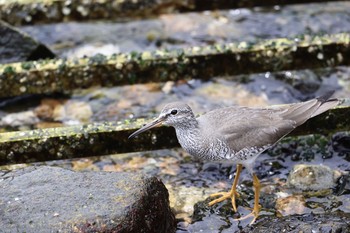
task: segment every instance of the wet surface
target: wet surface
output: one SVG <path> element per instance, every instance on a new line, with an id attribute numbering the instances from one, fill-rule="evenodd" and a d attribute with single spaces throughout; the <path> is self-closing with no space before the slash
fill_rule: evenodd
<path id="1" fill-rule="evenodd" d="M 101 121 L 116 121 L 156 115 L 165 103 L 180 100 L 188 102 L 196 113 L 202 113 L 218 107 L 234 105 L 244 105 L 251 106 L 297 102 L 318 96 L 329 90 L 337 90 L 335 97 L 348 98 L 350 93 L 350 70 L 347 66 L 314 70 L 290 71 L 276 73 L 267 73 L 229 77 L 214 77 L 211 81 L 205 82 L 194 80 L 187 82 L 169 82 L 165 83 L 104 88 L 97 87 L 74 92 L 71 96 L 56 96 L 21 98 L 0 101 L 0 131 L 23 129 L 51 127 Z M 170 15 L 163 15 L 158 19 L 135 21 L 120 23 L 105 21 L 82 23 L 68 23 L 20 27 L 24 31 L 47 45 L 62 57 L 72 58 L 99 53 L 109 54 L 119 52 L 124 52 L 175 48 L 225 42 L 250 41 L 279 37 L 292 37 L 304 34 L 316 34 L 346 32 L 350 30 L 350 6 L 348 2 L 295 5 L 267 8 L 239 9 L 224 11 Z"/>
<path id="2" fill-rule="evenodd" d="M 274 147 L 258 157 L 255 167 L 255 171 L 262 183 L 260 203 L 262 207 L 261 219 L 270 216 L 274 218 L 283 216 L 287 217 L 313 213 L 318 214 L 324 214 L 338 212 L 350 214 L 350 183 L 349 176 L 350 166 L 349 133 L 338 133 L 329 138 L 318 135 L 284 139 Z M 52 166 L 58 166 L 80 171 L 93 171 L 140 172 L 159 177 L 164 182 L 170 193 L 170 202 L 178 220 L 178 232 L 198 232 L 202 229 L 211 229 L 203 232 L 214 232 L 238 231 L 247 227 L 251 219 L 240 221 L 234 219 L 249 214 L 248 208 L 253 206 L 253 190 L 251 177 L 247 171 L 243 170 L 238 188 L 240 196 L 237 201 L 238 212 L 234 213 L 230 202 L 226 201 L 208 208 L 209 195 L 218 191 L 228 191 L 232 183 L 235 170 L 233 165 L 198 161 L 180 149 L 127 154 L 122 154 L 100 157 L 95 157 L 70 161 L 55 161 L 43 163 Z M 298 164 L 327 166 L 332 171 L 336 172 L 340 175 L 335 179 L 331 188 L 303 191 L 287 185 L 288 176 L 293 167 Z"/>
<path id="3" fill-rule="evenodd" d="M 272 233 L 287 232 L 295 233 L 300 232 L 342 232 L 346 233 L 350 232 L 349 223 L 348 219 L 350 215 L 334 212 L 320 215 L 310 214 L 280 218 L 276 218 L 266 217 L 257 223 L 257 227 L 247 227 L 243 229 L 243 232 L 252 232 L 267 233 L 274 232 Z M 221 232 L 227 232 L 226 230 Z"/>
<path id="4" fill-rule="evenodd" d="M 222 78 L 218 77 L 206 82 L 198 80 L 192 80 L 188 82 L 181 82 L 154 83 L 143 85 L 124 86 L 111 88 L 101 88 L 97 87 L 84 90 L 76 90 L 72 96 L 53 96 L 26 98 L 18 98 L 14 100 L 3 101 L 0 110 L 0 131 L 52 127 L 63 125 L 74 125 L 92 122 L 115 121 L 122 121 L 126 119 L 148 118 L 156 116 L 165 104 L 174 101 L 183 101 L 189 104 L 197 115 L 216 108 L 233 105 L 256 106 L 263 106 L 271 104 L 281 104 L 302 101 L 319 96 L 330 90 L 336 90 L 334 97 L 347 99 L 350 95 L 350 69 L 346 67 L 338 67 L 330 69 L 293 71 L 275 73 L 256 74 Z M 241 80 L 244 82 L 232 81 L 232 79 Z"/>
<path id="5" fill-rule="evenodd" d="M 166 49 L 172 49 L 182 47 L 204 45 L 227 42 L 248 41 L 280 37 L 292 37 L 304 34 L 315 34 L 348 32 L 350 27 L 350 3 L 346 2 L 330 2 L 332 3 L 277 6 L 269 8 L 237 9 L 225 11 L 219 11 L 170 15 L 163 15 L 159 19 L 136 21 L 124 23 L 115 23 L 111 21 L 86 23 L 70 23 L 35 26 L 26 26 L 20 28 L 35 38 L 48 44 L 55 52 L 64 57 L 79 57 L 98 53 L 107 54 L 122 52 L 153 50 L 161 48 Z"/>
<path id="6" fill-rule="evenodd" d="M 305 70 L 226 77 L 216 77 L 206 82 L 197 80 L 117 87 L 111 88 L 92 88 L 84 90 L 77 90 L 71 95 L 33 96 L 2 101 L 0 105 L 0 131 L 19 130 L 108 121 L 117 121 L 156 116 L 165 103 L 178 100 L 187 102 L 193 109 L 195 113 L 202 113 L 218 107 L 236 105 L 257 106 L 288 103 L 306 100 L 322 94 L 329 90 L 336 90 L 335 97 L 342 98 L 350 98 L 350 67 L 337 67 L 314 70 Z M 123 24 L 110 22 L 74 23 L 21 27 L 25 31 L 39 40 L 46 43 L 62 57 L 72 58 L 99 53 L 107 54 L 121 52 L 152 50 L 163 48 L 171 49 L 181 47 L 211 44 L 215 42 L 253 41 L 266 38 L 287 37 L 308 33 L 313 34 L 350 32 L 350 4 L 346 2 L 321 4 L 298 5 L 270 8 L 241 9 L 208 13 L 194 13 L 178 15 L 164 15 L 159 19 L 129 22 Z M 287 216 L 299 214 L 341 212 L 350 213 L 350 186 L 348 173 L 350 169 L 350 138 L 348 134 L 335 134 L 328 138 L 319 135 L 285 139 L 257 158 L 255 170 L 262 183 L 261 204 L 263 208 L 261 219 L 265 219 L 269 216 Z M 238 222 L 233 219 L 250 213 L 245 207 L 252 207 L 253 203 L 252 179 L 244 169 L 238 190 L 242 197 L 237 200 L 238 213 L 233 213 L 231 204 L 226 202 L 207 208 L 208 196 L 212 193 L 230 189 L 236 168 L 231 165 L 198 161 L 180 149 L 127 154 L 122 154 L 82 159 L 46 162 L 45 164 L 80 170 L 92 170 L 141 172 L 162 178 L 170 193 L 171 204 L 178 220 L 178 232 L 206 232 L 232 232 L 245 229 L 250 220 Z M 302 191 L 287 187 L 288 176 L 294 165 L 301 164 L 326 165 L 340 174 L 331 189 L 312 191 Z M 14 168 L 23 165 L 14 165 L 6 168 Z"/>
<path id="7" fill-rule="evenodd" d="M 174 216 L 170 211 L 167 191 L 163 183 L 155 177 L 151 178 L 138 173 L 92 172 L 76 172 L 55 167 L 42 166 L 37 168 L 31 167 L 14 171 L 0 178 L 1 218 L 2 232 L 25 232 L 29 233 L 44 232 L 160 232 L 174 232 L 175 226 Z"/>

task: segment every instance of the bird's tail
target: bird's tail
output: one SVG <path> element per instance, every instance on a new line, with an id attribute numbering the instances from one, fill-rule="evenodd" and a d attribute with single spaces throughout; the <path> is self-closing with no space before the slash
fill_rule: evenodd
<path id="1" fill-rule="evenodd" d="M 297 126 L 302 124 L 307 120 L 324 112 L 338 105 L 339 104 L 339 100 L 334 98 L 332 99 L 329 98 L 333 95 L 334 91 L 331 91 L 322 96 L 305 102 L 294 104 L 286 110 L 287 111 L 282 114 L 286 119 L 288 119 L 292 120 L 296 122 Z"/>
<path id="2" fill-rule="evenodd" d="M 321 104 L 317 109 L 311 116 L 312 117 L 316 116 L 332 108 L 333 108 L 339 104 L 339 100 L 335 98 L 330 99 L 330 98 L 334 93 L 334 91 L 330 91 L 324 95 L 317 98 L 316 98 Z"/>

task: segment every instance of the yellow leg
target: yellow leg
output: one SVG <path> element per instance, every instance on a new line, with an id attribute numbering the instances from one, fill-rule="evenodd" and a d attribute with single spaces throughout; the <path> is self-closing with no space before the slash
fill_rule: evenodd
<path id="1" fill-rule="evenodd" d="M 253 175 L 253 185 L 255 190 L 254 201 L 254 205 L 253 209 L 251 213 L 243 217 L 236 219 L 237 220 L 243 220 L 245 219 L 253 216 L 254 217 L 250 224 L 250 225 L 254 223 L 259 215 L 260 209 L 261 208 L 259 204 L 260 191 L 261 187 L 258 177 L 254 174 Z"/>
<path id="2" fill-rule="evenodd" d="M 237 164 L 236 174 L 234 180 L 233 184 L 231 188 L 230 192 L 222 192 L 211 194 L 210 197 L 222 196 L 214 200 L 209 203 L 209 206 L 211 206 L 222 201 L 230 198 L 232 203 L 233 209 L 235 212 L 237 211 L 236 204 L 235 200 L 236 196 L 239 197 L 239 195 L 236 190 L 236 189 L 241 171 L 242 171 L 242 164 Z"/>

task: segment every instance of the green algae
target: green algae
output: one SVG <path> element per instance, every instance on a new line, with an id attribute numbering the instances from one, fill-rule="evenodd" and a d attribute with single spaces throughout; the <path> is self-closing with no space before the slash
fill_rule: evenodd
<path id="1" fill-rule="evenodd" d="M 137 52 L 116 54 L 111 56 L 105 56 L 100 54 L 87 58 L 70 60 L 64 59 L 58 59 L 0 65 L 0 80 L 2 87 L 8 91 L 0 93 L 0 98 L 30 94 L 38 94 L 55 93 L 71 91 L 77 88 L 84 88 L 94 86 L 114 86 L 141 83 L 173 81 L 196 78 L 206 80 L 216 76 L 221 76 L 252 73 L 311 68 L 318 68 L 341 65 L 348 65 L 350 60 L 350 34 L 342 33 L 333 35 L 313 36 L 304 36 L 298 40 L 282 38 L 261 41 L 253 44 L 245 42 L 224 44 L 211 46 L 195 47 L 169 51 L 165 50 L 159 50 L 152 52 Z"/>
<path id="2" fill-rule="evenodd" d="M 105 19 L 125 21 L 125 20 L 145 18 L 153 18 L 165 13 L 191 12 L 213 10 L 233 9 L 238 8 L 260 6 L 269 6 L 295 4 L 299 3 L 326 2 L 337 1 L 335 0 L 287 0 L 283 1 L 277 0 L 253 1 L 238 0 L 234 1 L 220 0 L 213 1 L 211 0 L 190 1 L 176 0 L 120 0 L 116 1 L 112 0 L 87 1 L 83 0 L 76 0 L 74 1 L 68 0 L 0 0 L 0 14 L 4 20 L 13 25 L 23 25 L 43 23 L 52 23 L 72 21 L 101 20 Z"/>
<path id="3" fill-rule="evenodd" d="M 150 120 L 140 119 L 133 121 L 97 123 L 75 126 L 10 132 L 6 133 L 0 133 L 0 164 L 5 164 L 40 161 L 102 155 L 117 153 L 122 153 L 161 149 L 179 147 L 173 127 L 159 127 L 146 132 L 133 139 L 129 140 L 128 137 L 133 131 L 141 127 Z M 323 134 L 328 134 L 339 131 L 350 131 L 350 121 L 349 117 L 350 111 L 350 107 L 338 107 L 316 117 L 311 119 L 305 124 L 298 128 L 290 135 Z M 307 141 L 306 143 L 313 144 L 315 141 Z"/>
<path id="4" fill-rule="evenodd" d="M 140 120 L 131 123 L 129 122 L 108 123 L 110 122 L 67 127 L 40 129 L 35 130 L 0 133 L 0 164 L 5 164 L 31 162 L 82 157 L 118 153 L 122 153 L 136 151 L 150 150 L 156 148 L 170 148 L 178 145 L 174 132 L 168 127 L 157 133 L 157 140 L 149 141 L 149 134 L 145 134 L 144 137 L 139 137 L 133 141 L 128 140 L 128 136 L 132 133 L 134 129 L 144 121 Z M 166 140 L 173 136 L 171 140 Z M 168 138 L 164 136 L 169 134 Z"/>

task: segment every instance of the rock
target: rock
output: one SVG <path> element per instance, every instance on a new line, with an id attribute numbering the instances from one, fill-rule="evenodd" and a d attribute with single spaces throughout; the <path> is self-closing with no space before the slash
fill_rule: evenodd
<path id="1" fill-rule="evenodd" d="M 334 151 L 340 153 L 349 153 L 350 151 L 350 137 L 349 133 L 342 132 L 338 132 L 332 136 L 331 144 Z"/>
<path id="2" fill-rule="evenodd" d="M 202 188 L 193 186 L 187 187 L 183 185 L 179 185 L 175 186 L 167 185 L 167 187 L 169 191 L 169 195 L 170 205 L 175 212 L 176 212 L 176 216 L 179 217 L 183 218 L 186 220 L 190 219 L 190 216 L 193 214 L 194 210 L 194 203 L 197 203 L 202 201 L 206 199 L 209 195 L 210 194 L 206 193 L 205 188 Z M 221 190 L 210 189 L 210 191 L 215 192 L 217 192 Z"/>
<path id="3" fill-rule="evenodd" d="M 171 93 L 173 88 L 175 84 L 175 82 L 173 81 L 167 81 L 162 88 L 162 92 L 166 93 L 164 94 L 169 94 Z"/>
<path id="4" fill-rule="evenodd" d="M 55 167 L 42 166 L 42 167 L 30 167 L 3 174 L 0 178 L 0 216 L 1 228 L 9 232 L 43 232 L 43 228 L 47 232 L 142 232 L 146 233 L 161 232 L 175 232 L 175 220 L 169 206 L 168 193 L 163 183 L 154 177 L 148 178 L 141 174 L 129 173 L 99 172 L 77 172 Z"/>
<path id="5" fill-rule="evenodd" d="M 10 63 L 15 62 L 35 60 L 49 58 L 54 58 L 55 56 L 46 46 L 38 42 L 26 34 L 13 27 L 6 23 L 0 20 L 0 63 Z"/>
<path id="6" fill-rule="evenodd" d="M 285 216 L 295 214 L 303 214 L 306 208 L 306 203 L 305 198 L 301 195 L 293 195 L 283 198 L 278 198 L 276 201 L 276 210 L 283 216 Z"/>
<path id="7" fill-rule="evenodd" d="M 313 214 L 308 214 L 296 216 L 289 216 L 281 218 L 273 216 L 268 216 L 258 219 L 256 223 L 252 226 L 245 227 L 241 232 L 250 233 L 270 233 L 291 232 L 295 233 L 304 232 L 311 232 L 324 233 L 335 232 L 350 233 L 350 213 L 330 212 L 331 213 L 317 215 Z"/>
<path id="8" fill-rule="evenodd" d="M 63 101 L 61 101 L 54 99 L 48 99 L 44 98 L 46 99 L 42 99 L 40 105 L 37 107 L 36 107 L 34 111 L 37 116 L 41 119 L 46 120 L 53 120 L 54 116 L 53 116 L 55 108 L 58 106 L 61 106 Z"/>
<path id="9" fill-rule="evenodd" d="M 40 122 L 36 124 L 35 127 L 35 128 L 40 129 L 52 128 L 63 127 L 64 125 L 63 123 L 57 122 Z"/>
<path id="10" fill-rule="evenodd" d="M 237 199 L 238 212 L 233 212 L 231 203 L 228 201 L 209 207 L 208 204 L 211 199 L 196 203 L 194 212 L 191 223 L 181 222 L 178 226 L 182 226 L 190 232 L 217 233 L 219 232 L 224 233 L 238 232 L 247 233 L 268 233 L 293 232 L 291 233 L 310 232 L 324 233 L 335 232 L 350 233 L 350 213 L 346 210 L 328 208 L 326 214 L 317 214 L 309 213 L 312 211 L 319 211 L 315 209 L 311 210 L 306 207 L 307 214 L 303 210 L 304 196 L 295 196 L 293 202 L 298 204 L 300 212 L 304 212 L 304 215 L 290 215 L 283 217 L 278 217 L 281 213 L 274 213 L 273 209 L 263 207 L 262 211 L 254 224 L 249 226 L 249 224 L 253 218 L 249 218 L 239 221 L 235 219 L 246 216 L 252 211 L 246 208 L 248 203 L 244 203 L 249 198 L 242 193 L 241 197 Z M 266 199 L 263 193 L 260 199 Z M 332 202 L 329 206 L 334 206 Z M 295 210 L 290 210 L 291 214 Z M 284 197 L 291 199 L 293 197 Z M 342 201 L 340 205 L 344 205 Z"/>
<path id="11" fill-rule="evenodd" d="M 65 112 L 66 118 L 74 120 L 78 120 L 80 122 L 89 122 L 90 119 L 93 113 L 91 108 L 89 104 L 87 102 L 75 100 L 70 100 L 65 103 Z"/>
<path id="12" fill-rule="evenodd" d="M 197 202 L 194 207 L 194 212 L 192 218 L 192 222 L 187 227 L 188 232 L 214 233 L 222 232 L 222 229 L 228 228 L 230 224 L 229 218 L 233 217 L 236 218 L 236 214 L 233 214 L 231 202 L 224 206 L 218 205 L 214 205 L 213 207 L 209 207 L 208 205 L 210 198 L 207 198 L 205 201 Z M 233 228 L 230 232 L 237 232 L 237 229 Z"/>
<path id="13" fill-rule="evenodd" d="M 263 95 L 257 96 L 246 90 L 243 85 L 238 85 L 234 86 L 230 85 L 228 81 L 222 80 L 217 83 L 207 83 L 196 89 L 196 95 L 202 96 L 210 102 L 218 103 L 222 105 L 230 106 L 236 104 L 242 106 L 262 106 L 267 105 L 267 100 Z"/>
<path id="14" fill-rule="evenodd" d="M 227 226 L 227 223 L 217 215 L 212 215 L 214 216 L 207 216 L 203 217 L 202 222 L 196 222 L 188 226 L 188 232 L 193 232 L 208 233 L 221 232 L 222 226 Z"/>
<path id="15" fill-rule="evenodd" d="M 101 54 L 106 56 L 110 56 L 114 54 L 121 53 L 120 48 L 118 45 L 110 44 L 100 44 L 96 43 L 94 44 L 85 44 L 77 48 L 73 49 L 67 53 L 67 57 L 72 58 L 82 58 L 86 56 L 89 57 L 96 56 L 94 55 Z"/>
<path id="16" fill-rule="evenodd" d="M 341 173 L 337 171 L 334 171 L 330 168 L 326 166 L 322 165 L 312 165 L 300 164 L 294 166 L 288 177 L 287 182 L 287 186 L 301 190 L 308 190 L 315 191 L 332 188 L 336 186 L 337 179 L 341 176 Z"/>
<path id="17" fill-rule="evenodd" d="M 93 114 L 91 107 L 87 102 L 77 100 L 59 101 L 51 99 L 45 99 L 40 103 L 42 104 L 35 109 L 35 114 L 40 118 L 44 120 L 52 120 L 57 121 L 64 122 L 68 124 L 77 124 L 81 122 L 88 122 Z"/>
<path id="18" fill-rule="evenodd" d="M 21 112 L 8 114 L 0 119 L 0 126 L 6 127 L 7 126 L 16 127 L 26 125 L 33 125 L 39 122 L 40 121 L 33 111 L 23 111 L 25 112 Z"/>

